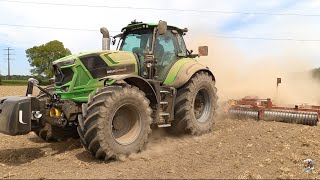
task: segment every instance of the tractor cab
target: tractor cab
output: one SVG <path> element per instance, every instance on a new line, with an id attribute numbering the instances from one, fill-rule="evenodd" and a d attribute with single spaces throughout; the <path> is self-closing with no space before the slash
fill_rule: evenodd
<path id="1" fill-rule="evenodd" d="M 144 23 L 134 21 L 126 27 L 122 29 L 122 33 L 114 37 L 116 38 L 119 37 L 118 50 L 123 51 L 129 51 L 135 54 L 135 55 L 140 62 L 139 75 L 145 77 L 154 78 L 163 82 L 165 78 L 172 65 L 178 60 L 187 57 L 187 51 L 186 46 L 184 40 L 182 36 L 187 32 L 187 29 L 180 29 L 176 27 L 172 26 L 167 26 L 166 22 L 162 21 L 158 24 Z M 150 67 L 154 68 L 154 72 L 150 76 Z"/>

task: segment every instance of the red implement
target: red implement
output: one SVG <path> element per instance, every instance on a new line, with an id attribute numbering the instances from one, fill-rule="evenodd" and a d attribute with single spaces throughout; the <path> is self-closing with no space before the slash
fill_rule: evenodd
<path id="1" fill-rule="evenodd" d="M 239 100 L 232 100 L 228 101 L 225 107 L 225 112 L 229 114 L 233 118 L 250 118 L 258 120 L 263 120 L 276 121 L 290 123 L 302 124 L 306 125 L 317 126 L 319 120 L 320 110 L 320 106 L 308 105 L 299 105 L 301 106 L 296 105 L 293 107 L 285 107 L 277 106 L 273 104 L 270 98 L 266 99 L 260 99 L 256 97 L 246 97 Z"/>

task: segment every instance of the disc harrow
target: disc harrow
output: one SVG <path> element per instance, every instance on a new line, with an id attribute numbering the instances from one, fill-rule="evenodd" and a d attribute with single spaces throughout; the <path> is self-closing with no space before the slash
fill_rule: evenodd
<path id="1" fill-rule="evenodd" d="M 320 112 L 320 106 L 313 106 L 301 105 L 300 107 L 296 104 L 293 108 L 287 107 L 275 106 L 272 102 L 270 98 L 266 99 L 250 98 L 247 97 L 240 100 L 232 100 L 228 101 L 225 107 L 225 111 L 229 117 L 233 118 L 242 119 L 250 119 L 271 121 L 275 121 L 287 123 L 303 124 L 304 125 L 317 126 L 318 124 Z"/>

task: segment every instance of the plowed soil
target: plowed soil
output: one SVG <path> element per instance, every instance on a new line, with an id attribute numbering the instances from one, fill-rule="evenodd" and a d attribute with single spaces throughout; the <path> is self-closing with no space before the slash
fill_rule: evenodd
<path id="1" fill-rule="evenodd" d="M 65 142 L 48 143 L 40 139 L 33 133 L 26 135 L 13 137 L 0 134 L 0 178 L 77 178 L 104 178 L 179 178 L 253 178 L 257 179 L 282 178 L 319 178 L 318 171 L 320 167 L 320 128 L 301 125 L 249 120 L 234 120 L 223 118 L 218 118 L 212 133 L 196 137 L 185 135 L 181 137 L 170 136 L 162 129 L 155 129 L 145 151 L 132 155 L 123 161 L 105 161 L 97 160 L 82 148 L 79 140 L 71 139 Z M 24 95 L 25 87 L 8 87 L 0 86 L 0 96 L 15 95 Z M 309 158 L 314 159 L 315 169 L 313 173 L 303 172 L 303 160 Z"/>

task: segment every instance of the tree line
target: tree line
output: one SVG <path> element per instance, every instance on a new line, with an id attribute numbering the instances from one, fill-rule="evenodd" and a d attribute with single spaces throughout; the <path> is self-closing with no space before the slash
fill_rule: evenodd
<path id="1" fill-rule="evenodd" d="M 71 55 L 71 51 L 67 48 L 64 47 L 63 43 L 57 40 L 53 40 L 45 44 L 43 44 L 39 46 L 34 46 L 30 48 L 26 49 L 26 56 L 30 65 L 32 67 L 31 71 L 30 69 L 31 75 L 11 75 L 9 80 L 8 81 L 7 76 L 3 75 L 0 75 L 0 84 L 9 84 L 7 85 L 14 84 L 25 84 L 29 78 L 35 78 L 39 80 L 40 84 L 48 84 L 50 78 L 52 78 L 54 74 L 52 63 L 55 60 L 62 58 L 66 56 Z"/>
<path id="2" fill-rule="evenodd" d="M 36 79 L 44 81 L 48 79 L 47 78 L 43 76 L 26 75 L 25 75 L 10 75 L 10 80 L 28 80 L 30 78 L 36 78 Z M 8 77 L 5 75 L 0 75 L 0 79 L 3 80 L 8 80 Z"/>

